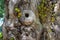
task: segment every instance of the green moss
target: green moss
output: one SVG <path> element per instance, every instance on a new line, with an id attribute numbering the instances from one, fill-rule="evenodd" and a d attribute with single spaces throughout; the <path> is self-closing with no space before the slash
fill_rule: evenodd
<path id="1" fill-rule="evenodd" d="M 38 7 L 39 16 L 42 22 L 44 22 L 43 20 L 47 20 L 47 17 L 49 16 L 49 14 L 52 14 L 52 11 L 55 5 L 54 4 L 52 5 L 52 4 L 49 4 L 50 0 L 48 1 L 48 0 L 41 0 L 40 5 Z M 45 22 L 46 22 L 46 21 Z"/>
<path id="2" fill-rule="evenodd" d="M 14 40 L 13 36 L 12 38 L 11 36 L 10 40 Z"/>

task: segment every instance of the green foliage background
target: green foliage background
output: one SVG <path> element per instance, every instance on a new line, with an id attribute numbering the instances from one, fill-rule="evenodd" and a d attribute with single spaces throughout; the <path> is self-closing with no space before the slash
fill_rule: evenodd
<path id="1" fill-rule="evenodd" d="M 3 18 L 4 14 L 3 16 L 4 12 L 4 0 L 0 0 L 0 40 L 4 40 L 1 38 L 3 37 L 2 34 L 2 28 Z"/>
<path id="2" fill-rule="evenodd" d="M 4 9 L 4 0 L 0 0 L 0 17 L 3 17 Z"/>

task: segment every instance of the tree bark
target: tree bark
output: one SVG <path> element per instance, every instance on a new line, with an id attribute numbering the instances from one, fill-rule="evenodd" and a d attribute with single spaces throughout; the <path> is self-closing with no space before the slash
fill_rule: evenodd
<path id="1" fill-rule="evenodd" d="M 5 10 L 6 10 L 6 13 L 5 13 L 5 20 L 4 20 L 4 23 L 2 28 L 3 28 L 3 38 L 4 40 L 11 40 L 13 38 L 14 40 L 39 40 L 40 39 L 41 30 L 42 30 L 42 25 L 39 20 L 38 11 L 37 11 L 37 4 L 39 4 L 39 0 L 7 0 L 5 1 Z M 18 12 L 15 11 L 15 7 L 17 7 L 20 11 Z M 18 13 L 21 13 L 22 15 L 21 17 L 18 17 Z M 21 11 L 21 12 L 20 12 Z"/>

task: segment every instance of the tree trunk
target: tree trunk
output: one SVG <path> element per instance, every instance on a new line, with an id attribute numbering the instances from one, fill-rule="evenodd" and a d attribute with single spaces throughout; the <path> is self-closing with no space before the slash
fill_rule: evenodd
<path id="1" fill-rule="evenodd" d="M 6 40 L 13 40 L 11 39 L 18 40 L 39 40 L 41 31 L 42 30 L 42 26 L 39 20 L 39 18 L 37 10 L 37 4 L 39 4 L 39 0 L 6 0 L 5 3 L 5 10 L 6 10 L 4 23 L 3 26 L 3 39 Z"/>

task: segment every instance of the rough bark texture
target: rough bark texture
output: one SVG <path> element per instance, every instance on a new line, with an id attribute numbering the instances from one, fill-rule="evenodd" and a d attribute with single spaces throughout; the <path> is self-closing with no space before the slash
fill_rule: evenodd
<path id="1" fill-rule="evenodd" d="M 14 40 L 40 40 L 38 38 L 40 34 L 41 30 L 40 32 L 41 29 L 42 27 L 40 23 L 39 20 L 38 16 L 35 15 L 39 15 L 37 13 L 37 4 L 40 2 L 37 0 L 6 0 L 5 3 L 5 9 L 6 11 L 5 18 L 3 26 L 3 39 L 6 40 L 11 40 L 11 38 L 14 38 Z M 14 11 L 15 7 L 19 8 L 20 12 L 19 10 L 19 13 L 23 15 L 20 17 L 18 17 L 18 12 L 15 11 L 15 9 Z M 41 26 L 41 28 L 39 27 Z"/>
<path id="2" fill-rule="evenodd" d="M 60 26 L 59 28 L 60 23 L 59 19 L 60 20 L 59 16 L 60 17 L 59 13 L 60 14 L 59 10 L 60 11 L 59 7 L 60 9 L 60 4 L 59 6 L 60 2 L 59 0 L 58 2 L 58 0 L 57 1 L 57 3 L 55 3 L 55 6 L 54 8 L 51 9 L 51 4 L 52 6 L 54 3 L 54 1 L 56 1 L 56 0 L 52 0 L 48 1 L 50 0 L 46 0 L 47 2 L 47 5 L 45 4 L 48 9 L 50 9 L 52 10 L 48 11 L 46 11 L 47 15 L 47 19 L 46 17 L 45 21 L 43 17 L 44 22 L 41 22 L 41 18 L 40 20 L 41 16 L 39 16 L 39 12 L 37 8 L 38 5 L 40 5 L 40 2 L 43 0 L 5 0 L 5 10 L 6 10 L 4 22 L 2 29 L 3 27 L 3 39 L 6 40 L 12 40 L 10 39 L 19 40 L 60 40 L 60 36 L 59 38 L 60 34 L 59 36 L 60 30 L 59 32 Z M 54 17 L 56 20 L 53 22 L 51 22 L 51 16 Z M 55 14 L 55 16 L 53 16 L 51 15 Z M 48 5 L 50 6 L 47 6 Z M 54 12 L 54 13 L 53 14 L 53 12 Z M 56 18 L 56 16 L 57 16 L 57 17 Z M 39 19 L 39 17 L 40 17 L 40 18 Z M 43 26 L 42 27 L 42 25 L 43 25 Z M 45 2 L 45 3 L 46 3 L 46 2 Z"/>

